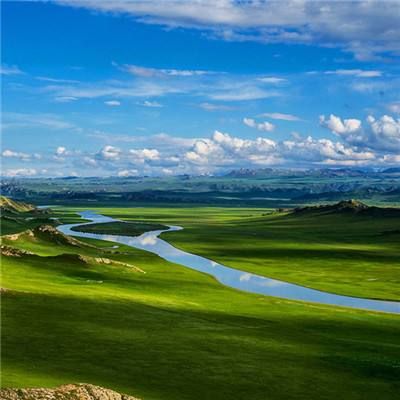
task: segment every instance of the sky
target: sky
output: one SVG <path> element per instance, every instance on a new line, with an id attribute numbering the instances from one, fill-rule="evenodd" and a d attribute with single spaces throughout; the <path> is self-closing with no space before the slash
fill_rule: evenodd
<path id="1" fill-rule="evenodd" d="M 220 174 L 236 168 L 389 168 L 400 164 L 400 1 L 287 1 L 183 0 L 57 1 L 2 1 L 1 87 L 2 91 L 1 135 L 2 177 L 106 176 L 164 176 L 184 174 Z"/>

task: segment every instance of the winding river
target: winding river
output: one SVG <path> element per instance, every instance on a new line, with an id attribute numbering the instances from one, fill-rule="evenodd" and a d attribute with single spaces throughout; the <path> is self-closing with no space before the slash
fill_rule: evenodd
<path id="1" fill-rule="evenodd" d="M 400 314 L 400 302 L 376 300 L 338 295 L 317 290 L 286 282 L 261 276 L 231 268 L 205 258 L 176 248 L 158 237 L 162 232 L 182 230 L 183 228 L 176 226 L 169 226 L 169 229 L 148 232 L 136 237 L 117 235 L 87 233 L 70 230 L 75 226 L 118 221 L 118 220 L 89 211 L 85 211 L 78 214 L 83 218 L 92 221 L 87 223 L 67 224 L 56 227 L 61 232 L 70 236 L 98 239 L 114 242 L 151 252 L 170 262 L 178 264 L 211 275 L 224 285 L 247 292 L 293 300 L 319 303 L 324 304 Z"/>

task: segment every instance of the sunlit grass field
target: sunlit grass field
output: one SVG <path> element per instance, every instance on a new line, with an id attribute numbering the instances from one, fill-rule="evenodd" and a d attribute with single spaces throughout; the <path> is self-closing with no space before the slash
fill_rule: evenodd
<path id="1" fill-rule="evenodd" d="M 125 220 L 144 220 L 167 224 L 181 225 L 185 230 L 163 234 L 163 238 L 180 248 L 235 268 L 339 294 L 389 300 L 400 300 L 400 217 L 386 216 L 380 217 L 347 213 L 314 213 L 294 214 L 276 213 L 271 210 L 248 208 L 203 208 L 99 208 L 98 212 Z"/>
<path id="2" fill-rule="evenodd" d="M 115 251 L 110 249 L 111 243 L 85 239 L 98 247 L 74 246 L 48 239 L 23 235 L 18 241 L 4 241 L 8 245 L 28 250 L 40 256 L 2 257 L 2 287 L 9 289 L 2 293 L 2 385 L 15 387 L 48 386 L 74 382 L 88 382 L 132 394 L 145 400 L 216 399 L 396 399 L 400 391 L 400 316 L 297 302 L 244 293 L 222 286 L 211 277 L 165 261 L 150 253 L 122 246 Z M 182 248 L 237 268 L 340 293 L 380 298 L 399 299 L 399 237 L 388 233 L 400 226 L 394 218 L 355 220 L 357 216 L 293 217 L 273 214 L 265 209 L 192 208 L 188 209 L 138 208 L 125 209 L 110 208 L 95 210 L 117 218 L 180 225 L 186 230 L 163 235 L 165 239 Z M 144 270 L 144 274 L 122 266 L 83 262 L 66 253 L 108 258 L 134 265 Z M 55 216 L 68 223 L 77 221 L 75 210 L 57 209 Z"/>

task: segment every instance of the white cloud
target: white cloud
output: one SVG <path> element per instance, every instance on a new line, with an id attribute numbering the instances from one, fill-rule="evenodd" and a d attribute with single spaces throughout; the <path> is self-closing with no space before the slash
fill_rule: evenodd
<path id="1" fill-rule="evenodd" d="M 346 119 L 342 120 L 341 118 L 331 114 L 327 120 L 324 115 L 320 115 L 320 124 L 330 130 L 336 134 L 344 136 L 351 134 L 357 131 L 361 128 L 361 121 L 357 119 Z"/>
<path id="2" fill-rule="evenodd" d="M 10 65 L 4 64 L 0 66 L 0 74 L 5 75 L 20 75 L 24 73 L 16 66 L 14 65 Z"/>
<path id="3" fill-rule="evenodd" d="M 400 165 L 400 154 L 386 154 L 381 157 L 379 161 L 383 164 L 396 165 Z"/>
<path id="4" fill-rule="evenodd" d="M 351 69 L 337 69 L 339 70 L 330 71 L 326 71 L 325 74 L 330 74 L 346 76 L 351 76 L 363 78 L 369 78 L 380 77 L 382 76 L 382 72 L 378 70 L 371 70 Z"/>
<path id="5" fill-rule="evenodd" d="M 335 115 L 330 115 L 329 120 L 322 116 L 320 118 L 321 125 L 327 128 L 345 140 L 349 144 L 363 148 L 367 148 L 374 149 L 379 151 L 400 152 L 400 118 L 396 119 L 390 116 L 385 115 L 377 119 L 372 116 L 368 116 L 366 120 L 366 126 L 362 126 L 362 122 L 357 119 L 347 119 L 343 120 Z"/>
<path id="6" fill-rule="evenodd" d="M 161 108 L 164 106 L 158 102 L 154 101 L 145 100 L 142 104 L 143 106 L 153 108 Z"/>
<path id="7" fill-rule="evenodd" d="M 260 117 L 264 117 L 273 119 L 277 120 L 294 121 L 298 121 L 302 120 L 300 118 L 296 116 L 291 114 L 277 113 L 264 113 L 259 115 Z"/>
<path id="8" fill-rule="evenodd" d="M 2 156 L 6 158 L 17 158 L 21 160 L 26 160 L 30 159 L 30 155 L 22 152 L 17 152 L 7 149 L 2 152 Z"/>
<path id="9" fill-rule="evenodd" d="M 244 86 L 239 88 L 229 89 L 222 91 L 218 91 L 218 88 L 216 88 L 216 92 L 209 94 L 209 97 L 214 100 L 231 101 L 238 101 L 257 100 L 272 97 L 282 96 L 279 92 L 274 91 L 270 91 L 264 90 L 256 86 Z"/>
<path id="10" fill-rule="evenodd" d="M 316 139 L 310 136 L 303 138 L 299 137 L 294 140 L 287 140 L 279 142 L 263 137 L 259 137 L 253 140 L 241 139 L 219 131 L 215 131 L 211 139 L 199 139 L 192 148 L 184 154 L 186 162 L 198 165 L 205 165 L 212 167 L 274 165 L 316 165 L 320 164 L 349 165 L 353 162 L 356 165 L 369 165 L 377 162 L 375 152 L 368 150 L 361 150 L 345 144 L 327 139 Z"/>
<path id="11" fill-rule="evenodd" d="M 67 151 L 65 147 L 61 146 L 57 147 L 57 148 L 55 152 L 56 154 L 57 155 L 62 156 L 60 155 L 65 155 Z"/>
<path id="12" fill-rule="evenodd" d="M 375 154 L 370 151 L 359 151 L 351 147 L 340 142 L 335 142 L 328 139 L 316 139 L 310 136 L 306 138 L 293 141 L 283 141 L 280 148 L 281 153 L 284 158 L 294 161 L 304 161 L 316 163 L 324 163 L 328 162 L 333 163 L 341 163 L 344 161 L 358 161 L 369 162 L 375 159 Z"/>
<path id="13" fill-rule="evenodd" d="M 36 169 L 32 168 L 17 168 L 15 169 L 6 169 L 4 173 L 4 176 L 9 177 L 28 176 L 32 176 L 37 175 L 38 171 Z"/>
<path id="14" fill-rule="evenodd" d="M 82 161 L 84 162 L 82 163 L 88 166 L 96 167 L 98 165 L 97 161 L 93 158 L 86 156 L 85 156 Z"/>
<path id="15" fill-rule="evenodd" d="M 119 81 L 114 81 L 86 83 L 81 83 L 62 85 L 50 85 L 40 88 L 40 92 L 51 94 L 55 99 L 60 98 L 86 99 L 106 97 L 116 98 L 143 97 L 152 97 L 163 96 L 167 94 L 181 93 L 186 91 L 186 86 L 158 81 L 154 80 L 139 80 L 123 82 Z"/>
<path id="16" fill-rule="evenodd" d="M 57 83 L 77 83 L 80 82 L 76 80 L 64 79 L 55 78 L 42 76 L 37 76 L 36 79 L 42 81 Z"/>
<path id="17" fill-rule="evenodd" d="M 54 100 L 56 102 L 62 103 L 66 103 L 78 100 L 78 98 L 71 96 L 58 96 L 60 97 L 55 97 Z"/>
<path id="18" fill-rule="evenodd" d="M 369 128 L 366 132 L 365 138 L 367 139 L 367 145 L 372 148 L 376 148 L 382 150 L 393 151 L 400 154 L 400 118 L 396 119 L 390 116 L 385 115 L 378 119 L 371 116 L 367 116 L 367 123 L 369 124 Z"/>
<path id="19" fill-rule="evenodd" d="M 228 111 L 233 109 L 233 107 L 226 105 L 220 104 L 216 104 L 205 102 L 202 103 L 197 106 L 203 109 L 203 110 L 210 111 Z"/>
<path id="20" fill-rule="evenodd" d="M 121 151 L 119 148 L 109 145 L 105 145 L 96 155 L 96 157 L 101 160 L 108 161 L 118 160 L 121 153 Z"/>
<path id="21" fill-rule="evenodd" d="M 139 173 L 140 172 L 136 169 L 124 169 L 126 170 L 122 170 L 118 171 L 117 176 L 120 177 L 137 176 Z"/>
<path id="22" fill-rule="evenodd" d="M 276 77 L 262 77 L 257 79 L 260 81 L 266 83 L 277 84 L 287 82 L 287 79 Z"/>
<path id="23" fill-rule="evenodd" d="M 142 163 L 146 161 L 155 161 L 160 159 L 160 154 L 158 150 L 154 149 L 149 149 L 145 148 L 143 149 L 133 149 L 129 150 L 129 152 L 132 158 L 133 162 L 140 163 Z"/>
<path id="24" fill-rule="evenodd" d="M 267 121 L 262 122 L 258 123 L 253 119 L 251 118 L 244 118 L 243 121 L 244 124 L 250 127 L 255 128 L 261 131 L 270 132 L 271 132 L 275 129 L 275 125 Z"/>
<path id="25" fill-rule="evenodd" d="M 385 91 L 392 86 L 389 82 L 380 80 L 378 81 L 370 81 L 366 82 L 366 81 L 352 83 L 350 87 L 354 90 L 361 93 L 366 93 L 383 92 Z"/>
<path id="26" fill-rule="evenodd" d="M 215 131 L 211 139 L 200 139 L 196 141 L 190 151 L 185 153 L 185 160 L 198 165 L 222 166 L 227 165 L 239 165 L 243 163 L 263 164 L 268 163 L 272 164 L 277 162 L 275 155 L 277 144 L 272 140 L 260 137 L 254 140 L 247 140 L 235 137 L 219 131 Z"/>
<path id="27" fill-rule="evenodd" d="M 38 127 L 46 128 L 54 130 L 59 130 L 70 129 L 78 132 L 81 129 L 74 125 L 64 120 L 59 116 L 54 114 L 40 113 L 35 114 L 31 114 L 8 112 L 3 112 L 3 129 L 23 128 L 27 128 Z"/>
<path id="28" fill-rule="evenodd" d="M 159 69 L 150 67 L 146 67 L 135 65 L 129 65 L 125 64 L 121 68 L 134 75 L 142 77 L 187 77 L 205 75 L 211 72 L 200 70 L 189 70 L 167 69 Z M 113 64 L 117 66 L 116 62 Z"/>
<path id="29" fill-rule="evenodd" d="M 162 168 L 162 170 L 161 170 L 164 175 L 173 175 L 173 170 L 169 168 Z"/>
<path id="30" fill-rule="evenodd" d="M 395 103 L 391 103 L 387 105 L 388 110 L 394 113 L 399 114 L 400 114 L 400 102 L 393 102 Z"/>
<path id="31" fill-rule="evenodd" d="M 242 167 L 281 166 L 309 167 L 321 165 L 330 166 L 372 166 L 393 165 L 398 163 L 400 155 L 400 121 L 388 116 L 376 119 L 371 116 L 357 131 L 349 123 L 339 117 L 327 119 L 323 121 L 329 127 L 336 130 L 337 140 L 307 136 L 293 135 L 293 139 L 280 141 L 261 136 L 254 139 L 245 139 L 216 130 L 211 137 L 193 139 L 176 137 L 164 134 L 151 137 L 154 147 L 134 149 L 119 148 L 108 144 L 95 153 L 70 151 L 66 146 L 60 146 L 55 150 L 53 158 L 46 157 L 46 162 L 55 161 L 63 161 L 65 169 L 86 168 L 88 174 L 114 174 L 119 176 L 164 175 L 188 173 L 197 174 Z M 35 169 L 18 167 L 6 171 L 7 176 L 22 176 L 42 174 Z M 19 152 L 4 149 L 5 163 L 8 158 L 17 157 Z M 48 171 L 55 173 L 56 168 L 47 167 Z"/>
<path id="32" fill-rule="evenodd" d="M 108 100 L 110 101 L 106 101 L 103 103 L 109 106 L 120 106 L 121 104 L 121 102 L 116 100 Z"/>
<path id="33" fill-rule="evenodd" d="M 69 150 L 64 146 L 58 146 L 56 149 L 52 158 L 56 161 L 61 162 L 65 161 L 66 157 L 70 157 L 79 156 L 81 151 Z"/>
<path id="34" fill-rule="evenodd" d="M 194 28 L 208 32 L 211 36 L 231 41 L 257 41 L 263 43 L 287 43 L 314 44 L 320 46 L 337 47 L 354 54 L 358 60 L 383 59 L 389 52 L 398 57 L 400 50 L 400 15 L 397 1 L 381 1 L 377 0 L 361 1 L 311 1 L 307 0 L 255 1 L 240 2 L 232 0 L 224 0 L 216 2 L 212 0 L 174 0 L 166 2 L 160 2 L 156 0 L 115 2 L 76 0 L 63 0 L 62 4 L 78 7 L 84 7 L 98 11 L 131 15 L 142 23 L 163 25 L 172 28 Z"/>

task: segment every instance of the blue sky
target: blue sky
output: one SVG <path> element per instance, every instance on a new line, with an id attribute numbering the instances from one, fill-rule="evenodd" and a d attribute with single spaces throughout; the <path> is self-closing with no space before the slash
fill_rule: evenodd
<path id="1" fill-rule="evenodd" d="M 374 167 L 383 168 L 400 164 L 400 2 L 357 1 L 353 2 L 265 1 L 236 2 L 228 0 L 212 1 L 86 1 L 2 2 L 2 158 L 3 176 L 53 176 L 166 175 L 186 173 L 217 173 L 240 167 L 262 168 Z"/>

